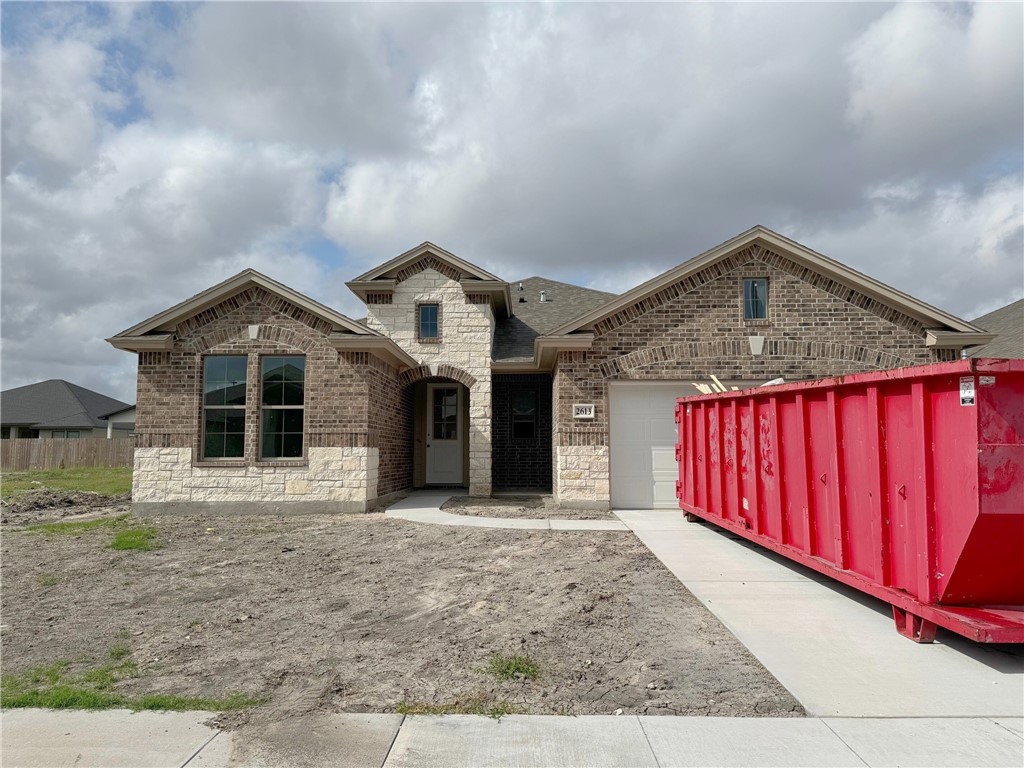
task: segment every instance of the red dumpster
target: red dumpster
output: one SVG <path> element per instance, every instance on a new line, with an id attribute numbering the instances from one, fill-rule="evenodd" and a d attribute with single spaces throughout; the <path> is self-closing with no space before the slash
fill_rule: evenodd
<path id="1" fill-rule="evenodd" d="M 919 642 L 932 642 L 938 625 L 980 642 L 1024 642 L 1024 360 L 969 359 L 953 362 L 679 399 L 675 413 L 679 427 L 677 496 L 685 513 L 714 523 L 778 553 L 890 603 L 899 632 Z"/>

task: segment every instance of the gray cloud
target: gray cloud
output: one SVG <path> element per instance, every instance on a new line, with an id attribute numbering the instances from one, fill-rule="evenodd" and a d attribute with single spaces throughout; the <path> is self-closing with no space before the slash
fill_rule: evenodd
<path id="1" fill-rule="evenodd" d="M 114 6 L 104 16 L 75 5 L 40 6 L 37 15 L 21 14 L 3 52 L 3 386 L 59 376 L 131 400 L 134 361 L 101 340 L 249 265 L 356 317 L 363 313 L 343 280 L 428 238 L 510 279 L 538 274 L 621 291 L 760 222 L 955 313 L 971 317 L 1024 294 L 1021 143 L 1024 115 L 1020 5 L 835 4 L 535 5 L 222 3 L 178 8 L 167 21 L 148 6 Z M 327 238 L 339 248 L 337 258 L 315 245 Z M 137 102 L 128 124 L 112 115 Z"/>

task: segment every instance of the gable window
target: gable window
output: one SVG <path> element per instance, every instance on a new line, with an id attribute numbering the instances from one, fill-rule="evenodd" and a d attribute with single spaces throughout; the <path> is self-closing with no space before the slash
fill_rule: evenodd
<path id="1" fill-rule="evenodd" d="M 511 433 L 513 439 L 534 439 L 536 435 L 537 393 L 535 389 L 523 389 L 521 390 L 513 391 L 511 401 Z"/>
<path id="2" fill-rule="evenodd" d="M 420 341 L 440 341 L 440 309 L 438 304 L 434 303 L 418 304 L 417 311 L 417 339 Z"/>
<path id="3" fill-rule="evenodd" d="M 239 458 L 244 457 L 247 357 L 235 355 L 207 356 L 204 360 L 203 391 L 203 459 Z"/>
<path id="4" fill-rule="evenodd" d="M 261 359 L 261 459 L 284 459 L 303 458 L 305 358 L 301 356 L 268 356 Z"/>
<path id="5" fill-rule="evenodd" d="M 758 320 L 767 318 L 767 278 L 744 279 L 743 310 L 743 316 L 745 320 Z"/>

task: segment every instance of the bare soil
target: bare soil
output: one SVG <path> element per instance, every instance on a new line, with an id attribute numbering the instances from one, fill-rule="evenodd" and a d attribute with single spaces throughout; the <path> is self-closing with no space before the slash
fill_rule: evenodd
<path id="1" fill-rule="evenodd" d="M 20 526 L 59 521 L 73 517 L 126 514 L 131 511 L 131 495 L 127 494 L 113 497 L 90 492 L 41 489 L 23 494 L 11 500 L 0 501 L 0 524 L 7 526 Z"/>
<path id="2" fill-rule="evenodd" d="M 445 706 L 472 701 L 505 703 L 522 713 L 802 716 L 800 705 L 632 534 L 619 532 L 519 531 L 425 525 L 375 515 L 146 518 L 159 532 L 160 550 L 112 551 L 103 528 L 63 536 L 6 529 L 2 537 L 2 648 L 4 672 L 16 673 L 61 659 L 102 658 L 111 646 L 128 642 L 140 676 L 118 683 L 118 692 L 131 696 L 153 693 L 216 697 L 236 692 L 270 697 L 267 704 L 248 712 L 222 715 L 221 725 L 257 724 L 321 712 L 392 712 L 401 707 Z M 527 655 L 540 666 L 537 679 L 497 680 L 485 667 L 498 653 Z"/>
<path id="3" fill-rule="evenodd" d="M 455 514 L 474 516 L 531 519 L 571 519 L 575 520 L 610 519 L 614 517 L 611 511 L 561 506 L 550 496 L 508 496 L 486 499 L 458 496 L 452 497 L 440 509 Z"/>

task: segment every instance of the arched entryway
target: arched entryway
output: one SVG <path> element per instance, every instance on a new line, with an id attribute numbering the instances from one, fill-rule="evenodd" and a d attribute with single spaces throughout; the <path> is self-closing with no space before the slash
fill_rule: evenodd
<path id="1" fill-rule="evenodd" d="M 469 453 L 470 443 L 470 389 L 476 382 L 474 378 L 461 369 L 443 365 L 423 366 L 405 372 L 402 377 L 404 385 L 409 388 L 413 405 L 413 487 L 468 487 L 470 479 Z"/>

